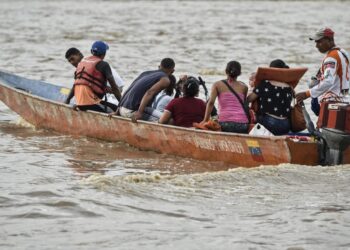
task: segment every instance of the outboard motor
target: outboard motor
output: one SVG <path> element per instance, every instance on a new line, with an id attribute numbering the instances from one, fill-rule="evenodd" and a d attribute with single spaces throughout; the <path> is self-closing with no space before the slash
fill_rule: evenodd
<path id="1" fill-rule="evenodd" d="M 320 115 L 317 126 L 321 129 L 321 137 L 325 140 L 327 144 L 325 164 L 328 165 L 337 165 L 343 163 L 343 156 L 344 152 L 350 145 L 350 103 L 328 103 L 326 102 L 321 105 Z"/>

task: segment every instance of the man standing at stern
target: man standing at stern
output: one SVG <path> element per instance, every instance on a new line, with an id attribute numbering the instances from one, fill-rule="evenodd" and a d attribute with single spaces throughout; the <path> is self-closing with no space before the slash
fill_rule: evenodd
<path id="1" fill-rule="evenodd" d="M 316 47 L 321 53 L 326 54 L 322 62 L 321 67 L 317 76 L 316 84 L 306 91 L 298 93 L 296 96 L 298 103 L 309 97 L 318 98 L 318 103 L 333 101 L 342 101 L 344 96 L 348 94 L 349 86 L 349 78 L 350 74 L 349 70 L 349 57 L 346 51 L 336 46 L 334 40 L 334 31 L 329 28 L 323 28 L 319 30 L 309 39 L 315 41 Z"/>

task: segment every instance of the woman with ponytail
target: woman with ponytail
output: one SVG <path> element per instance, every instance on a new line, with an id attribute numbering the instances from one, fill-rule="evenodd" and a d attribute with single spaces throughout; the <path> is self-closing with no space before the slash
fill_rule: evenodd
<path id="1" fill-rule="evenodd" d="M 203 119 L 206 107 L 205 102 L 200 99 L 196 98 L 199 92 L 199 87 L 200 83 L 196 78 L 192 77 L 188 77 L 184 84 L 182 85 L 182 89 L 183 97 L 173 99 L 166 107 L 163 114 L 159 120 L 159 123 L 166 124 L 171 123 L 177 126 L 188 127 L 192 127 L 194 122 L 199 122 Z"/>
<path id="2" fill-rule="evenodd" d="M 210 119 L 210 115 L 215 103 L 216 98 L 218 97 L 219 107 L 219 122 L 222 131 L 226 132 L 247 133 L 249 126 L 249 120 L 245 111 L 242 104 L 245 102 L 248 88 L 244 83 L 237 80 L 238 77 L 241 73 L 241 66 L 239 62 L 235 61 L 230 61 L 227 65 L 225 70 L 227 78 L 225 80 L 221 80 L 214 83 L 211 90 L 211 95 L 206 107 L 205 116 L 202 122 L 206 122 Z"/>

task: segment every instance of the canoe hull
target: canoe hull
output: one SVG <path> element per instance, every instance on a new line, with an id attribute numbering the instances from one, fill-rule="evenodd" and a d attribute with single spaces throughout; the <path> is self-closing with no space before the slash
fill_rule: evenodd
<path id="1" fill-rule="evenodd" d="M 265 164 L 274 165 L 282 163 L 291 162 L 292 158 L 286 138 L 282 137 L 271 138 L 253 137 L 246 135 L 236 135 L 224 133 L 201 131 L 193 131 L 192 129 L 176 128 L 170 126 L 154 124 L 146 122 L 132 123 L 127 119 L 119 117 L 108 118 L 106 115 L 94 112 L 78 112 L 73 110 L 70 106 L 42 99 L 31 95 L 21 91 L 17 91 L 7 87 L 0 86 L 0 99 L 11 109 L 17 113 L 30 123 L 39 128 L 52 129 L 59 132 L 79 136 L 86 136 L 111 141 L 123 141 L 141 149 L 153 150 L 162 153 L 171 154 L 203 160 L 218 161 L 233 164 L 239 166 L 251 167 Z M 317 162 L 306 162 L 312 165 Z"/>
<path id="2" fill-rule="evenodd" d="M 293 163 L 309 165 L 318 165 L 317 143 L 308 142 L 295 142 L 285 137 L 258 137 L 238 134 L 208 131 L 204 131 L 158 124 L 141 121 L 136 124 L 125 118 L 115 117 L 110 118 L 105 114 L 91 111 L 83 112 L 73 110 L 71 106 L 55 101 L 33 95 L 27 92 L 13 88 L 0 80 L 0 100 L 30 123 L 39 128 L 51 129 L 63 133 L 78 136 L 86 136 L 111 141 L 122 141 L 141 149 L 148 150 L 202 160 L 222 162 L 232 164 L 236 166 L 251 167 L 262 165 L 277 165 L 283 163 Z"/>

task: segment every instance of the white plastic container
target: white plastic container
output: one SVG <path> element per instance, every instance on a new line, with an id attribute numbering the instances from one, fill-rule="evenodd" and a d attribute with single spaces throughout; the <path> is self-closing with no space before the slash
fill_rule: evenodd
<path id="1" fill-rule="evenodd" d="M 259 123 L 257 123 L 251 130 L 249 133 L 249 135 L 266 136 L 274 136 L 274 134 L 272 133 L 262 125 Z"/>

